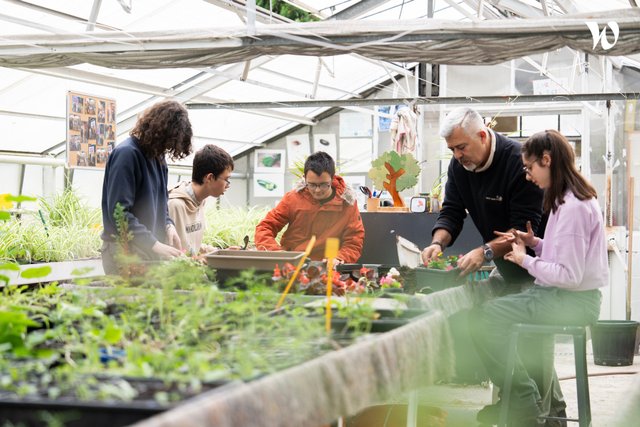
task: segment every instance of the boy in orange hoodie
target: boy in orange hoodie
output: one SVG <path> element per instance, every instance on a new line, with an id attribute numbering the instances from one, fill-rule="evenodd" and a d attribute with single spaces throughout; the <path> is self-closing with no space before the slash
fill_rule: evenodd
<path id="1" fill-rule="evenodd" d="M 364 239 L 364 228 L 353 190 L 345 184 L 343 179 L 335 174 L 335 163 L 331 156 L 323 152 L 316 152 L 308 157 L 304 166 L 304 181 L 300 181 L 293 190 L 285 194 L 283 198 L 256 227 L 255 240 L 257 249 L 276 251 L 281 250 L 304 251 L 311 236 L 315 235 L 317 239 L 310 256 L 313 260 L 323 260 L 326 238 L 335 237 L 340 239 L 340 249 L 336 258 L 337 262 L 355 263 L 360 258 Z M 288 224 L 279 244 L 275 239 L 280 230 Z"/>

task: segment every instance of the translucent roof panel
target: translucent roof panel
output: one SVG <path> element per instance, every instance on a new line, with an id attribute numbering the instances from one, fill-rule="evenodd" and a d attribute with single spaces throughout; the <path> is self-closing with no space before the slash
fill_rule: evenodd
<path id="1" fill-rule="evenodd" d="M 136 116 L 148 106 L 165 97 L 174 97 L 185 103 L 263 102 L 288 103 L 312 99 L 331 100 L 350 98 L 392 77 L 400 81 L 377 96 L 406 97 L 415 89 L 399 78 L 412 64 L 373 61 L 350 53 L 338 56 L 316 57 L 290 55 L 257 57 L 250 61 L 209 68 L 161 68 L 149 70 L 108 68 L 85 64 L 68 67 L 29 70 L 0 68 L 0 133 L 0 151 L 23 151 L 38 154 L 65 141 L 67 92 L 72 91 L 116 99 L 119 142 L 125 137 L 135 122 Z M 10 35 L 81 35 L 98 39 L 112 33 L 125 34 L 125 43 L 137 44 L 131 33 L 143 31 L 177 32 L 201 28 L 211 29 L 212 33 L 224 34 L 232 29 L 243 29 L 246 20 L 244 9 L 235 3 L 217 0 L 100 1 L 94 31 L 87 33 L 94 2 L 83 0 L 52 1 L 48 0 L 0 0 L 0 45 L 10 45 Z M 257 109 L 224 109 L 190 110 L 196 145 L 213 141 L 233 153 L 241 153 L 300 124 L 307 124 L 327 107 L 309 107 L 277 108 L 273 106 Z M 406 20 L 426 17 L 428 0 L 397 0 L 361 2 L 354 0 L 291 0 L 325 18 L 354 6 L 375 5 L 352 19 L 365 20 Z M 543 14 L 541 2 L 534 0 L 502 0 L 483 3 L 484 17 L 477 18 L 478 0 L 457 0 L 453 2 L 434 1 L 434 18 L 458 21 Z M 552 15 L 631 7 L 627 0 L 555 0 L 546 2 Z M 262 27 L 287 21 L 275 15 L 265 16 L 258 13 L 256 27 Z M 555 64 L 553 54 L 549 61 L 563 77 L 563 64 Z M 63 147 L 53 153 L 63 155 Z M 129 12 L 122 4 L 131 5 Z"/>

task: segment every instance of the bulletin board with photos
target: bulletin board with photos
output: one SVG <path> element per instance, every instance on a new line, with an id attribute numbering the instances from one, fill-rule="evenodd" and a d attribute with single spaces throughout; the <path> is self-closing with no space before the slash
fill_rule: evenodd
<path id="1" fill-rule="evenodd" d="M 112 99 L 69 91 L 67 99 L 67 166 L 71 168 L 105 168 L 107 159 L 115 146 L 116 132 L 116 102 Z"/>

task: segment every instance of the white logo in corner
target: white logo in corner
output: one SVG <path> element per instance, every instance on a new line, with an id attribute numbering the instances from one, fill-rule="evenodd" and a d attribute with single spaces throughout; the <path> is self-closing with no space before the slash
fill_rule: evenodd
<path id="1" fill-rule="evenodd" d="M 603 50 L 609 50 L 615 45 L 618 40 L 619 34 L 619 28 L 618 24 L 614 21 L 609 21 L 600 33 L 599 27 L 597 22 L 585 22 L 589 29 L 592 35 L 593 41 L 593 49 L 595 49 L 599 42 L 601 43 Z M 607 27 L 611 28 L 611 32 L 613 33 L 614 39 L 613 43 L 609 43 L 606 33 L 607 31 Z"/>

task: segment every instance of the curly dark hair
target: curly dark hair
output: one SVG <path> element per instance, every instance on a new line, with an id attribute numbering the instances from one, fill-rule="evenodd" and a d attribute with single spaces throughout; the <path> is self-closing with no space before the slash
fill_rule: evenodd
<path id="1" fill-rule="evenodd" d="M 147 109 L 139 118 L 130 134 L 138 139 L 141 149 L 148 158 L 162 158 L 166 153 L 174 160 L 182 159 L 190 154 L 192 150 L 191 141 L 193 134 L 186 107 L 174 100 L 165 100 L 155 104 Z"/>

